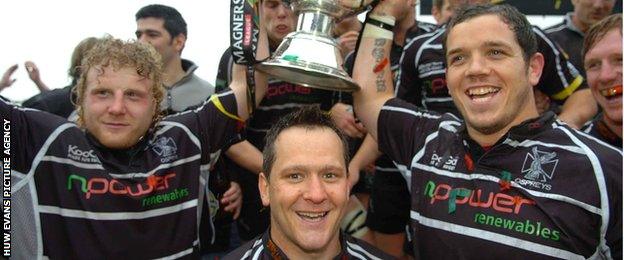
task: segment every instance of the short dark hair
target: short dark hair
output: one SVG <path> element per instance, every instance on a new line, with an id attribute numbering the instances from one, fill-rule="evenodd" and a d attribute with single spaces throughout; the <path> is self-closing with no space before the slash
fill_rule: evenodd
<path id="1" fill-rule="evenodd" d="M 610 31 L 614 29 L 619 29 L 620 34 L 622 34 L 622 13 L 613 14 L 603 19 L 599 22 L 595 24 L 588 30 L 584 40 L 582 55 L 584 61 L 586 55 L 588 51 Z"/>
<path id="2" fill-rule="evenodd" d="M 347 140 L 343 133 L 333 122 L 330 117 L 319 109 L 318 106 L 306 106 L 289 114 L 282 118 L 275 124 L 271 128 L 265 138 L 265 145 L 263 151 L 263 171 L 268 179 L 273 165 L 276 158 L 276 154 L 275 143 L 280 133 L 289 128 L 298 127 L 310 130 L 326 128 L 331 129 L 339 138 L 342 144 L 343 154 L 346 167 L 350 159 L 349 150 Z"/>
<path id="3" fill-rule="evenodd" d="M 146 18 L 159 18 L 164 20 L 164 27 L 173 38 L 182 33 L 187 38 L 187 25 L 185 21 L 182 16 L 175 8 L 163 5 L 157 4 L 153 4 L 142 7 L 135 15 L 135 20 Z"/>
<path id="4" fill-rule="evenodd" d="M 445 54 L 447 50 L 447 43 L 448 35 L 452 29 L 452 28 L 461 23 L 471 19 L 485 15 L 497 15 L 503 22 L 509 26 L 510 30 L 514 33 L 516 40 L 521 48 L 525 62 L 528 62 L 531 57 L 537 52 L 537 42 L 535 34 L 532 29 L 532 25 L 528 21 L 525 16 L 514 7 L 507 4 L 499 4 L 495 5 L 489 4 L 477 4 L 473 5 L 465 5 L 457 11 L 456 15 L 449 21 L 445 34 L 443 43 Z"/>

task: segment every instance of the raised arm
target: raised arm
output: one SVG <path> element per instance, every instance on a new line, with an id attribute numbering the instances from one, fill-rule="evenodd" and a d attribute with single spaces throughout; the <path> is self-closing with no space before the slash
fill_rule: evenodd
<path id="1" fill-rule="evenodd" d="M 237 103 L 238 116 L 244 121 L 249 117 L 249 113 L 247 105 L 247 95 L 246 66 L 242 65 L 234 64 L 232 70 L 232 82 L 230 83 L 230 87 L 234 92 Z M 255 79 L 255 104 L 258 105 L 263 98 L 268 88 L 268 83 L 266 75 L 255 69 L 254 77 Z M 268 38 L 263 25 L 260 23 L 259 28 L 260 29 L 257 49 L 256 54 L 256 59 L 261 60 L 269 57 Z M 258 19 L 259 20 L 262 24 L 262 19 Z"/>
<path id="2" fill-rule="evenodd" d="M 359 48 L 355 62 L 353 76 L 354 80 L 360 85 L 361 89 L 353 93 L 354 101 L 354 107 L 358 118 L 363 122 L 369 133 L 377 141 L 377 122 L 380 111 L 384 103 L 388 100 L 393 97 L 394 93 L 393 81 L 389 63 L 390 51 L 393 39 L 392 28 L 381 28 L 388 25 L 393 26 L 395 21 L 394 14 L 398 13 L 394 8 L 393 0 L 387 0 L 379 3 L 371 12 L 368 19 L 370 22 L 365 23 Z"/>

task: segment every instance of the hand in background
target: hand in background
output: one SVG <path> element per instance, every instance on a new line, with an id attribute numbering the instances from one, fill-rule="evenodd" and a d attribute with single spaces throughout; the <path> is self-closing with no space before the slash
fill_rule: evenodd
<path id="1" fill-rule="evenodd" d="M 17 70 L 18 66 L 17 64 L 14 64 L 6 70 L 2 77 L 2 78 L 0 81 L 0 91 L 1 91 L 6 88 L 11 86 L 16 80 L 17 79 L 11 79 L 12 76 L 15 71 Z"/>

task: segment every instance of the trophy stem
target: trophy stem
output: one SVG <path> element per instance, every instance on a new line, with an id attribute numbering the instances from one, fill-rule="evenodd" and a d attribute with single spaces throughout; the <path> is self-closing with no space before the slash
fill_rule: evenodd
<path id="1" fill-rule="evenodd" d="M 334 18 L 329 15 L 319 11 L 312 12 L 303 12 L 298 15 L 297 31 L 306 32 L 315 35 L 322 36 L 331 37 L 334 24 Z"/>

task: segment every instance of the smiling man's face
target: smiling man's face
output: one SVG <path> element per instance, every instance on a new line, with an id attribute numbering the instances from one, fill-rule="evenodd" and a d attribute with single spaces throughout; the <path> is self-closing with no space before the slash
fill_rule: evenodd
<path id="1" fill-rule="evenodd" d="M 497 135 L 506 132 L 509 128 L 537 115 L 531 89 L 539 80 L 541 73 L 542 66 L 540 62 L 541 54 L 534 55 L 527 63 L 524 59 L 523 52 L 512 30 L 501 18 L 493 14 L 488 14 L 469 19 L 456 25 L 450 29 L 447 40 L 447 85 L 456 105 L 465 119 L 471 136 L 477 134 L 482 136 Z"/>
<path id="2" fill-rule="evenodd" d="M 100 143 L 109 148 L 118 149 L 124 149 L 133 146 L 146 133 L 152 122 L 156 110 L 156 106 L 151 89 L 153 82 L 138 74 L 135 68 L 126 67 L 115 70 L 110 67 L 95 67 L 88 71 L 83 105 L 84 113 L 84 126 Z"/>
<path id="3" fill-rule="evenodd" d="M 294 251 L 314 254 L 336 249 L 340 247 L 339 236 L 340 221 L 344 213 L 349 195 L 349 186 L 343 148 L 341 141 L 337 134 L 330 129 L 325 127 L 306 128 L 302 127 L 291 127 L 281 132 L 275 142 L 275 161 L 268 175 L 261 173 L 259 184 L 263 205 L 271 207 L 271 238 L 282 250 L 288 254 Z"/>

